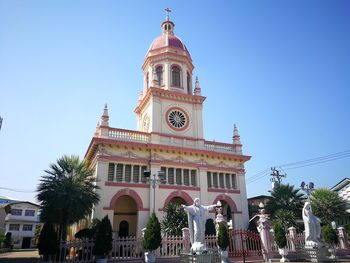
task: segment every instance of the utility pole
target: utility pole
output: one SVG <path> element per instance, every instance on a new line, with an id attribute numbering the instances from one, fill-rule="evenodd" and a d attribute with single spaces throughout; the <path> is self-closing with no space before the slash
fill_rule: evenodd
<path id="1" fill-rule="evenodd" d="M 270 176 L 271 174 L 271 178 L 270 180 L 272 183 L 272 191 L 277 185 L 278 187 L 281 183 L 283 177 L 284 178 L 288 175 L 284 174 L 280 174 L 282 173 L 277 169 L 275 167 L 271 167 L 272 174 L 271 172 Z"/>

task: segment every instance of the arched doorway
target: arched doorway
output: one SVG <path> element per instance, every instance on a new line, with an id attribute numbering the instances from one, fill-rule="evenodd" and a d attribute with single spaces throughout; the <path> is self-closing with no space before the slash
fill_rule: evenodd
<path id="1" fill-rule="evenodd" d="M 129 223 L 126 221 L 124 220 L 120 222 L 119 227 L 119 237 L 125 237 L 129 236 Z"/>
<path id="2" fill-rule="evenodd" d="M 188 205 L 186 201 L 181 197 L 174 197 L 168 202 L 171 203 L 172 203 L 180 205 L 185 204 L 183 205 Z"/>
<path id="3" fill-rule="evenodd" d="M 116 201 L 114 207 L 113 230 L 117 232 L 119 236 L 125 237 L 126 236 L 136 236 L 138 215 L 138 210 L 137 205 L 134 199 L 130 196 L 126 195 L 121 195 Z"/>
<path id="4" fill-rule="evenodd" d="M 229 223 L 231 220 L 232 226 L 233 228 L 234 226 L 234 219 L 231 207 L 230 206 L 225 200 L 220 200 L 220 201 L 222 205 L 222 214 L 224 217 L 225 221 Z M 215 216 L 217 213 L 218 212 L 215 212 Z"/>

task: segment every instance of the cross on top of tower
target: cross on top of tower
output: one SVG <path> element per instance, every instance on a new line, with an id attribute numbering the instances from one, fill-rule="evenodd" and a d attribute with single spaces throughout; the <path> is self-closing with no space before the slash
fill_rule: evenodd
<path id="1" fill-rule="evenodd" d="M 169 21 L 170 19 L 170 15 L 171 9 L 169 8 L 167 8 L 165 9 L 166 13 L 166 21 Z"/>

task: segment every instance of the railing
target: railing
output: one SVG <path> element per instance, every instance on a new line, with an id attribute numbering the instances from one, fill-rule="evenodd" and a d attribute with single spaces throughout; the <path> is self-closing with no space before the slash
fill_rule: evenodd
<path id="1" fill-rule="evenodd" d="M 172 257 L 170 258 L 176 257 L 180 257 L 180 253 L 183 249 L 183 240 L 182 236 L 165 236 L 162 238 L 162 242 L 160 247 L 157 251 L 157 257 L 162 257 L 167 258 Z"/>
<path id="2" fill-rule="evenodd" d="M 92 256 L 92 251 L 94 244 L 94 242 L 90 240 L 70 240 L 72 241 L 61 242 L 59 252 L 58 258 L 58 262 L 91 262 L 93 257 Z"/>
<path id="3" fill-rule="evenodd" d="M 136 238 L 135 236 L 130 236 L 128 237 L 118 237 L 113 240 L 112 250 L 108 256 L 112 259 L 141 259 L 143 255 L 143 251 L 141 243 L 141 240 Z"/>
<path id="4" fill-rule="evenodd" d="M 236 153 L 236 147 L 232 144 L 228 144 L 216 142 L 205 141 L 204 146 L 206 149 L 210 150 L 223 151 L 227 151 Z"/>
<path id="5" fill-rule="evenodd" d="M 150 136 L 149 134 L 141 132 L 135 131 L 119 129 L 111 128 L 108 131 L 108 136 L 109 138 L 125 140 L 129 141 L 148 142 L 149 142 Z"/>

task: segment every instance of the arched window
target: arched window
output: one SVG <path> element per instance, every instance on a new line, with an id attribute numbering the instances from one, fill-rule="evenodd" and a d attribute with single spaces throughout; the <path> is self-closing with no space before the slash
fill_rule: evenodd
<path id="1" fill-rule="evenodd" d="M 157 68 L 156 66 L 156 74 L 159 85 L 160 86 L 164 85 L 163 84 L 163 68 L 162 66 L 158 66 Z"/>
<path id="2" fill-rule="evenodd" d="M 192 93 L 191 88 L 191 77 L 188 71 L 187 74 L 187 88 L 188 94 L 191 94 Z"/>
<path id="3" fill-rule="evenodd" d="M 149 86 L 149 73 L 147 73 L 146 78 L 146 87 L 148 90 Z"/>
<path id="4" fill-rule="evenodd" d="M 177 66 L 172 66 L 171 70 L 172 82 L 172 86 L 176 86 L 179 87 L 183 86 L 181 84 L 181 69 Z"/>

